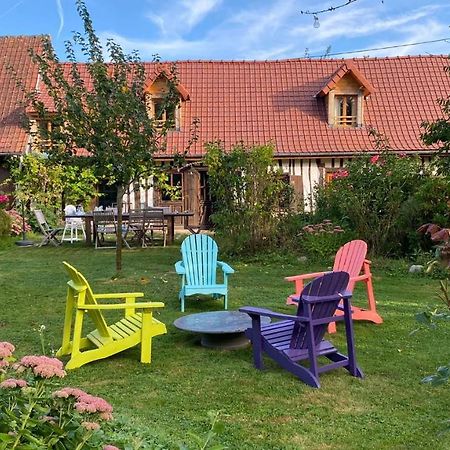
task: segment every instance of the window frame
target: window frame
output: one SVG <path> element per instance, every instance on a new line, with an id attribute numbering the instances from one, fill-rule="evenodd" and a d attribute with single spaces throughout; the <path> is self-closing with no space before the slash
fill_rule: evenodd
<path id="1" fill-rule="evenodd" d="M 356 128 L 358 125 L 358 94 L 334 94 L 334 125 L 338 127 L 345 127 Z M 351 103 L 353 107 L 349 115 L 347 110 L 349 103 L 347 99 L 352 99 Z M 341 116 L 340 111 L 341 107 L 340 102 L 342 101 L 343 110 L 343 114 Z"/>

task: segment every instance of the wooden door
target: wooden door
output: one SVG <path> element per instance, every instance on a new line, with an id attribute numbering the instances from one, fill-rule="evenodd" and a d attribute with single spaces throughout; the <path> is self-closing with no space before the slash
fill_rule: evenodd
<path id="1" fill-rule="evenodd" d="M 194 213 L 193 217 L 189 219 L 189 223 L 194 226 L 198 226 L 200 221 L 201 214 L 200 207 L 200 175 L 198 171 L 194 169 L 189 169 L 183 173 L 183 210 L 188 210 Z"/>

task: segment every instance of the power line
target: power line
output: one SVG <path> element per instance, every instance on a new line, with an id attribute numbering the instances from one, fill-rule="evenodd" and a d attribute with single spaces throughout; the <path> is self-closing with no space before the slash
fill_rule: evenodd
<path id="1" fill-rule="evenodd" d="M 405 47 L 425 44 L 441 42 L 445 41 L 449 43 L 450 37 L 444 38 L 435 40 L 425 41 L 412 43 L 381 47 L 358 50 L 349 51 L 332 53 L 328 53 L 325 55 L 317 55 L 307 56 L 310 58 L 321 58 L 331 56 L 335 56 L 347 54 L 362 53 L 370 51 L 384 50 L 389 49 Z"/>

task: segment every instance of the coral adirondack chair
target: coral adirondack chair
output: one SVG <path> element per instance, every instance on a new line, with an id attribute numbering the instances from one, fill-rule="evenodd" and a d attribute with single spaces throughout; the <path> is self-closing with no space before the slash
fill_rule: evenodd
<path id="1" fill-rule="evenodd" d="M 252 320 L 252 328 L 247 329 L 246 334 L 252 343 L 254 364 L 256 368 L 263 369 L 263 351 L 284 368 L 312 387 L 320 387 L 319 374 L 342 366 L 349 371 L 352 376 L 363 378 L 363 373 L 356 363 L 351 315 L 351 292 L 345 291 L 350 279 L 347 272 L 330 272 L 314 280 L 306 285 L 300 296 L 296 315 L 287 315 L 256 307 L 244 307 L 239 310 L 249 314 Z M 328 341 L 323 338 L 330 322 L 345 320 L 348 356 L 341 353 Z M 282 320 L 261 327 L 261 318 L 265 317 Z M 319 366 L 318 359 L 321 355 L 328 358 L 332 363 Z M 342 301 L 344 316 L 336 316 L 335 312 Z M 307 367 L 298 362 L 306 360 L 310 363 Z"/>
<path id="2" fill-rule="evenodd" d="M 94 294 L 84 276 L 67 262 L 62 262 L 69 276 L 66 309 L 62 345 L 56 356 L 72 355 L 65 369 L 74 369 L 92 361 L 108 357 L 136 345 L 141 344 L 141 363 L 151 363 L 152 337 L 166 333 L 166 326 L 152 316 L 153 309 L 164 307 L 164 302 L 147 302 L 135 303 L 136 298 L 143 297 L 144 293 L 124 293 Z M 103 311 L 120 309 L 125 311 L 124 318 L 111 325 L 107 325 Z M 94 324 L 95 329 L 84 337 L 82 335 L 86 314 Z M 99 300 L 114 300 L 122 300 L 121 303 L 100 304 Z"/>
<path id="3" fill-rule="evenodd" d="M 175 269 L 178 275 L 182 275 L 181 289 L 179 293 L 179 297 L 181 304 L 181 311 L 184 312 L 185 306 L 185 297 L 200 294 L 207 295 L 211 295 L 215 298 L 224 297 L 224 309 L 227 309 L 228 297 L 228 275 L 234 273 L 234 269 L 224 262 L 217 260 L 218 254 L 218 248 L 216 243 L 210 236 L 198 234 L 194 234 L 187 237 L 182 243 L 181 248 L 182 260 L 175 263 Z M 218 283 L 216 274 L 219 267 L 222 271 L 223 275 L 223 283 Z"/>
<path id="4" fill-rule="evenodd" d="M 377 324 L 382 324 L 383 320 L 376 310 L 376 302 L 373 290 L 372 279 L 372 275 L 370 269 L 371 262 L 366 259 L 367 249 L 367 243 L 361 240 L 353 240 L 343 245 L 336 254 L 334 262 L 333 271 L 344 271 L 349 273 L 350 279 L 347 290 L 353 292 L 354 286 L 356 282 L 361 281 L 365 282 L 368 302 L 368 309 L 352 306 L 352 318 L 355 320 L 367 320 Z M 317 272 L 306 274 L 286 277 L 285 280 L 295 282 L 295 294 L 288 296 L 286 304 L 297 304 L 297 300 L 303 289 L 304 280 L 315 278 L 327 272 Z M 336 332 L 336 324 L 331 322 L 328 331 L 331 333 Z M 342 310 L 336 310 L 338 315 L 342 314 Z"/>

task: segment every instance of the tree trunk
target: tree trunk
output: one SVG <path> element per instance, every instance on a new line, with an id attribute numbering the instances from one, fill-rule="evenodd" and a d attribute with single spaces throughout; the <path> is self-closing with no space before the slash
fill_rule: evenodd
<path id="1" fill-rule="evenodd" d="M 123 204 L 124 186 L 118 183 L 117 190 L 117 218 L 116 241 L 116 270 L 118 274 L 122 269 L 122 246 L 123 242 L 122 235 L 123 237 L 122 230 L 122 225 L 123 221 L 122 218 L 123 208 Z"/>

